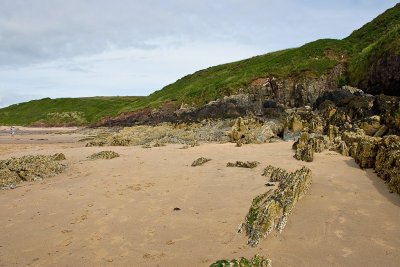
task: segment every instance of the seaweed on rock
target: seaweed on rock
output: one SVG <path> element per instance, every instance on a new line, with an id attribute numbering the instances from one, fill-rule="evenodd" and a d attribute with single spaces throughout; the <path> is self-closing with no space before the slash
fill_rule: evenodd
<path id="1" fill-rule="evenodd" d="M 211 159 L 206 158 L 202 157 L 199 158 L 194 161 L 193 162 L 191 165 L 192 167 L 204 165 L 207 162 L 211 160 Z"/>
<path id="2" fill-rule="evenodd" d="M 229 167 L 236 167 L 249 168 L 253 168 L 257 167 L 260 163 L 261 162 L 253 161 L 245 161 L 247 162 L 239 161 L 234 162 L 236 163 L 228 162 L 226 166 Z"/>
<path id="3" fill-rule="evenodd" d="M 238 258 L 230 261 L 224 260 L 220 260 L 210 265 L 210 267 L 261 267 L 271 267 L 272 261 L 269 259 L 265 258 L 261 255 L 257 254 L 253 258 L 249 260 L 243 257 Z"/>
<path id="4" fill-rule="evenodd" d="M 100 151 L 102 152 L 95 153 L 89 156 L 88 158 L 91 159 L 112 159 L 120 156 L 119 154 L 113 151 Z"/>
<path id="5" fill-rule="evenodd" d="M 23 181 L 29 181 L 42 180 L 40 179 L 51 177 L 63 172 L 65 168 L 65 165 L 61 164 L 57 161 L 62 159 L 63 154 L 56 154 L 54 155 L 28 155 L 17 158 L 13 157 L 9 159 L 5 160 L 0 160 L 0 188 L 14 188 L 16 184 L 17 184 Z"/>
<path id="6" fill-rule="evenodd" d="M 306 167 L 302 167 L 301 169 L 291 173 L 279 168 L 268 166 L 264 172 L 264 176 L 270 176 L 270 181 L 275 182 L 279 182 L 279 187 L 275 190 L 270 190 L 254 198 L 244 223 L 240 225 L 239 232 L 245 231 L 246 235 L 249 237 L 248 244 L 255 248 L 260 240 L 264 238 L 275 229 L 279 234 L 284 228 L 288 218 L 297 201 L 305 195 L 310 187 L 312 182 L 312 175 L 311 170 Z"/>

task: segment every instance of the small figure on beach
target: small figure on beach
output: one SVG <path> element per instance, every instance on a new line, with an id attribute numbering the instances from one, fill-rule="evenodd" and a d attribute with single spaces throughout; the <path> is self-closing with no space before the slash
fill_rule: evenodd
<path id="1" fill-rule="evenodd" d="M 10 132 L 11 137 L 14 137 L 14 133 L 15 133 L 13 125 L 12 127 L 11 125 Z"/>

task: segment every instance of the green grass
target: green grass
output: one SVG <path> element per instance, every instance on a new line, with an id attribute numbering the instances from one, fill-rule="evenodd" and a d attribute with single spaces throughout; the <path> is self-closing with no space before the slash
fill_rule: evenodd
<path id="1" fill-rule="evenodd" d="M 398 4 L 354 32 L 348 37 L 342 40 L 324 39 L 309 43 L 297 48 L 288 49 L 266 54 L 235 62 L 207 68 L 186 76 L 146 97 L 108 97 L 45 99 L 27 102 L 0 109 L 0 124 L 12 124 L 29 125 L 39 121 L 52 123 L 63 122 L 75 122 L 83 125 L 93 123 L 107 116 L 115 116 L 121 113 L 149 108 L 156 108 L 166 102 L 170 102 L 177 106 L 184 103 L 198 107 L 223 96 L 234 94 L 241 88 L 246 88 L 253 80 L 263 77 L 290 78 L 317 77 L 328 72 L 340 62 L 345 62 L 348 67 L 347 77 L 338 82 L 343 85 L 347 83 L 357 87 L 365 78 L 369 67 L 386 53 L 398 55 L 400 51 L 400 4 Z"/>
<path id="2" fill-rule="evenodd" d="M 369 67 L 380 58 L 387 54 L 396 56 L 400 54 L 400 25 L 396 25 L 392 30 L 388 32 L 380 38 L 366 47 L 360 52 L 354 55 L 351 60 L 349 70 L 350 80 L 353 85 L 360 85 L 364 81 L 368 71 Z"/>
<path id="3" fill-rule="evenodd" d="M 76 121 L 78 124 L 85 125 L 95 122 L 106 116 L 114 116 L 120 114 L 121 110 L 131 105 L 140 99 L 142 97 L 93 97 L 89 98 L 62 98 L 54 99 L 46 98 L 39 100 L 35 100 L 9 106 L 0 110 L 0 125 L 29 125 L 40 121 L 53 124 L 73 122 Z M 79 115 L 74 117 L 68 116 L 71 115 Z M 54 115 L 58 113 L 58 117 Z M 60 115 L 60 114 L 67 115 L 65 116 Z"/>
<path id="4" fill-rule="evenodd" d="M 377 41 L 383 36 L 389 32 L 395 27 L 399 25 L 400 21 L 400 2 L 393 7 L 387 10 L 383 13 L 359 29 L 354 31 L 351 35 L 344 39 L 346 41 L 351 43 L 355 52 L 361 52 L 365 48 Z"/>

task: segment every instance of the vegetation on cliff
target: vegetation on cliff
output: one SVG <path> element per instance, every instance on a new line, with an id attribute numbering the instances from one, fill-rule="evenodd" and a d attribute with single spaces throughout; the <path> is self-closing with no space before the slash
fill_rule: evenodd
<path id="1" fill-rule="evenodd" d="M 9 106 L 0 110 L 0 125 L 34 125 L 63 126 L 86 125 L 93 123 L 107 116 L 115 116 L 122 112 L 122 110 L 136 102 L 141 97 L 90 97 L 86 98 L 64 98 L 54 99 L 46 98 L 22 103 Z"/>

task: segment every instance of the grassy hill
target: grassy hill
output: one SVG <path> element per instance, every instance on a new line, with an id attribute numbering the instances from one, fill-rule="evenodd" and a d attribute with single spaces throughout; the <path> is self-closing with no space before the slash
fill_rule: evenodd
<path id="1" fill-rule="evenodd" d="M 113 116 L 125 112 L 157 107 L 166 101 L 171 102 L 178 106 L 182 102 L 199 106 L 217 98 L 235 93 L 239 88 L 244 88 L 257 78 L 271 76 L 284 78 L 289 77 L 317 77 L 329 71 L 340 62 L 346 62 L 348 66 L 348 77 L 347 82 L 355 87 L 364 81 L 369 67 L 384 54 L 400 55 L 400 3 L 393 7 L 359 29 L 343 40 L 323 39 L 306 44 L 298 48 L 289 49 L 266 54 L 235 62 L 207 68 L 186 76 L 146 97 L 122 97 L 45 99 L 27 102 L 0 109 L 0 124 L 6 125 L 15 124 L 27 125 L 39 122 L 55 123 L 62 122 L 86 125 L 97 121 L 106 116 Z"/>
<path id="2" fill-rule="evenodd" d="M 22 103 L 9 106 L 0 110 L 0 125 L 28 125 L 44 123 L 44 124 L 57 125 L 87 125 L 95 122 L 106 116 L 114 116 L 119 114 L 121 110 L 131 105 L 140 99 L 142 97 L 90 97 L 86 98 L 62 98 L 54 99 L 46 98 Z"/>

